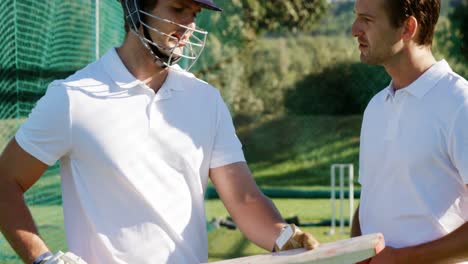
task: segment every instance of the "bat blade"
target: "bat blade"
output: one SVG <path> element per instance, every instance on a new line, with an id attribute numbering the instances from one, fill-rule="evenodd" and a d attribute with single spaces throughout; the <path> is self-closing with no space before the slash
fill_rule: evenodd
<path id="1" fill-rule="evenodd" d="M 382 234 L 376 233 L 329 243 L 322 244 L 316 249 L 309 251 L 302 249 L 297 249 L 291 250 L 268 254 L 264 254 L 213 262 L 209 264 L 287 264 L 285 263 L 294 264 L 350 264 L 362 261 L 372 257 L 382 250 L 385 246 L 384 238 Z"/>

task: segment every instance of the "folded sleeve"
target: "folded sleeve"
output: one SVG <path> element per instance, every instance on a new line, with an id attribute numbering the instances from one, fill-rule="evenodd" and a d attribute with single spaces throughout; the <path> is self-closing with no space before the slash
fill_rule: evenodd
<path id="1" fill-rule="evenodd" d="M 210 168 L 214 168 L 219 167 L 237 162 L 245 161 L 244 155 L 242 150 L 242 146 L 236 134 L 231 115 L 226 105 L 218 93 L 217 100 L 217 121 L 215 138 L 214 145 L 211 157 Z"/>
<path id="2" fill-rule="evenodd" d="M 52 165 L 69 151 L 72 145 L 71 132 L 71 126 L 70 103 L 66 88 L 60 84 L 52 83 L 48 88 L 46 94 L 39 100 L 26 121 L 21 126 L 17 132 L 15 138 L 21 148 L 42 162 L 50 166 Z"/>
<path id="3" fill-rule="evenodd" d="M 449 144 L 450 152 L 452 160 L 460 175 L 464 183 L 468 185 L 468 101 L 466 101 L 460 108 L 457 113 L 453 123 Z"/>

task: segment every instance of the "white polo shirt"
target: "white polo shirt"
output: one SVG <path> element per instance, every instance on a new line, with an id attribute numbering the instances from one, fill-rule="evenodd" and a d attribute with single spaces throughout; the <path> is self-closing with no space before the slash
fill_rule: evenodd
<path id="1" fill-rule="evenodd" d="M 46 164 L 51 165 L 60 159 L 65 224 L 69 249 L 91 264 L 133 263 L 198 263 L 207 261 L 207 238 L 204 205 L 204 193 L 207 185 L 209 169 L 245 160 L 240 143 L 236 136 L 231 117 L 218 91 L 208 84 L 195 78 L 192 74 L 172 68 L 162 88 L 156 93 L 129 73 L 120 59 L 115 49 L 111 49 L 98 61 L 89 65 L 65 80 L 53 82 L 16 135 L 16 140 L 23 149 Z"/>
<path id="2" fill-rule="evenodd" d="M 361 133 L 360 160 L 360 175 L 359 180 L 362 186 L 359 216 L 362 234 L 381 232 L 385 235 L 386 244 L 398 248 L 419 244 L 437 239 L 453 231 L 468 220 L 468 139 L 468 82 L 452 71 L 446 61 L 439 61 L 408 87 L 393 92 L 392 84 L 374 97 L 365 110 Z"/>

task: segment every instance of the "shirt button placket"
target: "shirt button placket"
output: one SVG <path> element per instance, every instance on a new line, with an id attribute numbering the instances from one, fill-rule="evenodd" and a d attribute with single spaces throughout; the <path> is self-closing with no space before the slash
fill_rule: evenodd
<path id="1" fill-rule="evenodd" d="M 152 126 L 152 119 L 154 118 L 155 112 L 154 106 L 156 101 L 157 101 L 157 97 L 153 90 L 147 87 L 144 87 L 147 94 L 148 94 L 149 100 L 148 104 L 147 105 L 147 114 L 148 122 L 150 129 Z"/>
<path id="2" fill-rule="evenodd" d="M 388 124 L 386 136 L 386 140 L 392 140 L 396 138 L 398 134 L 399 128 L 399 124 L 401 113 L 403 99 L 403 95 L 405 95 L 401 92 L 399 92 L 395 94 L 395 96 L 391 99 L 391 103 L 390 101 L 392 111 L 390 114 L 390 118 L 388 122 Z"/>

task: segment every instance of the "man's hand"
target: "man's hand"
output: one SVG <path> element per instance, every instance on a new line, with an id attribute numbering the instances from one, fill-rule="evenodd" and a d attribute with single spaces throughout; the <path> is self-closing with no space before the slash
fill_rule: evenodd
<path id="1" fill-rule="evenodd" d="M 382 251 L 372 258 L 362 263 L 375 264 L 401 264 L 405 263 L 401 258 L 400 254 L 398 254 L 398 249 L 388 246 L 386 246 Z"/>
<path id="2" fill-rule="evenodd" d="M 288 225 L 292 228 L 293 233 L 291 237 L 287 241 L 280 249 L 279 245 L 275 244 L 275 250 L 277 251 L 292 250 L 290 249 L 304 248 L 308 250 L 311 250 L 316 248 L 319 246 L 319 242 L 316 240 L 312 234 L 303 232 L 296 226 L 294 224 L 290 224 L 292 225 Z"/>
<path id="3" fill-rule="evenodd" d="M 87 264 L 86 262 L 79 257 L 74 254 L 70 252 L 64 253 L 60 251 L 51 257 L 44 260 L 41 264 Z"/>

